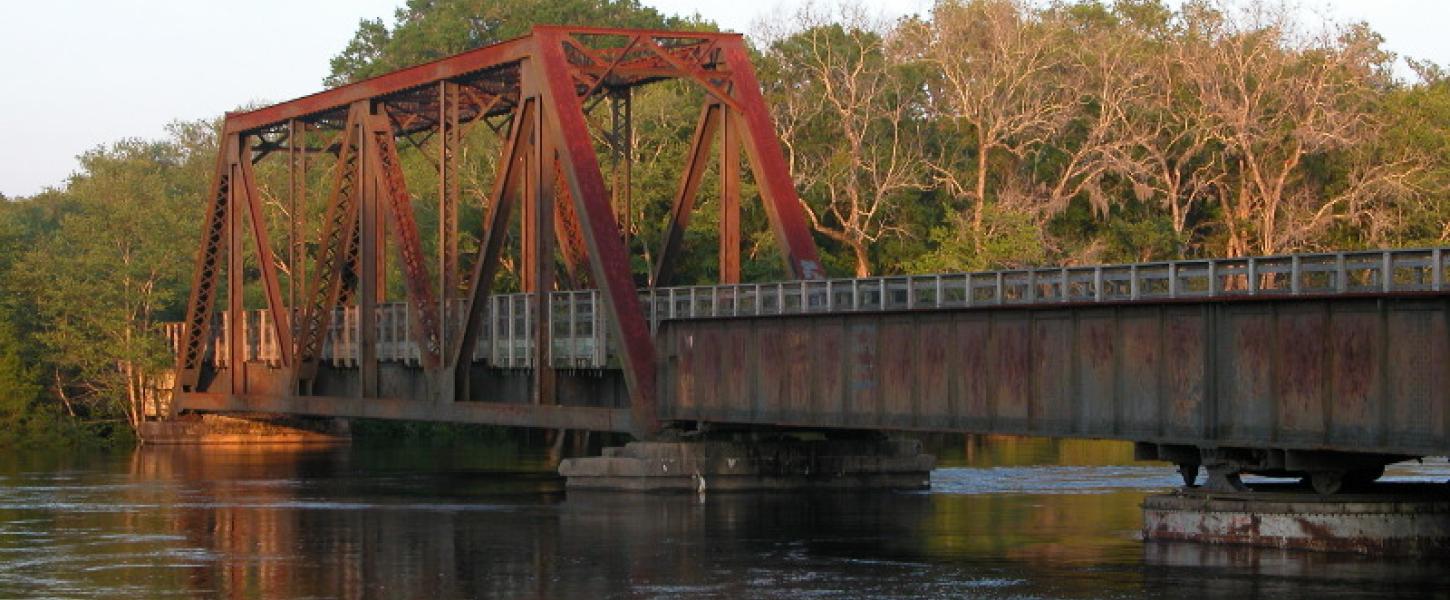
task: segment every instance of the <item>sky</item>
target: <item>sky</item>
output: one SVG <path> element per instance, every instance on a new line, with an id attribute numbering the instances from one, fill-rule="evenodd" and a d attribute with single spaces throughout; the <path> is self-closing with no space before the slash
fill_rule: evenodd
<path id="1" fill-rule="evenodd" d="M 166 124 L 176 120 L 210 119 L 243 105 L 281 101 L 319 91 L 331 58 L 345 47 L 360 19 L 382 17 L 388 24 L 401 0 L 250 0 L 246 2 L 211 0 L 47 0 L 36 2 L 0 0 L 0 193 L 15 198 L 59 186 L 77 169 L 76 156 L 90 149 L 127 137 L 163 138 Z M 1319 0 L 1301 2 L 1301 10 L 1343 21 L 1365 21 L 1387 38 L 1387 48 L 1404 55 L 1450 64 L 1450 37 L 1442 32 L 1450 19 L 1450 0 Z M 794 11 L 805 0 L 641 0 L 665 13 L 704 16 L 727 29 L 751 33 L 759 23 Z M 883 18 L 926 12 L 931 0 L 858 0 Z"/>

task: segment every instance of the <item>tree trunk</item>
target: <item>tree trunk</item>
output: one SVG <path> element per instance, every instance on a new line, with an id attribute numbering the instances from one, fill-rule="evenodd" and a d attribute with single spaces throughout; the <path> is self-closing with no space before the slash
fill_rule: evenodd
<path id="1" fill-rule="evenodd" d="M 986 174 L 987 156 L 988 148 L 979 136 L 979 140 L 974 207 L 972 219 L 973 248 L 976 254 L 975 260 L 979 260 L 984 250 L 983 238 L 983 215 L 985 208 Z"/>
<path id="2" fill-rule="evenodd" d="M 855 240 L 850 244 L 855 260 L 855 277 L 862 278 L 870 276 L 871 270 L 869 255 L 865 243 L 860 240 Z"/>

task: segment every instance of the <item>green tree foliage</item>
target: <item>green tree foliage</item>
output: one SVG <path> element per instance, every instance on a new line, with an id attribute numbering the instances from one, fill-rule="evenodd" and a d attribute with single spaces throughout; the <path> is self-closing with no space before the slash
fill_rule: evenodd
<path id="1" fill-rule="evenodd" d="M 0 277 L 0 423 L 12 424 L 23 417 L 40 398 L 41 392 L 40 379 L 35 367 L 35 358 L 24 338 L 20 314 L 22 294 L 7 277 Z M 11 217 L 18 212 L 0 197 L 0 275 L 10 273 L 13 261 L 21 246 L 21 233 L 17 222 Z"/>
<path id="2" fill-rule="evenodd" d="M 41 226 L 44 233 L 16 257 L 9 280 L 24 289 L 35 321 L 29 362 L 42 362 L 48 372 L 38 375 L 34 366 L 23 371 L 33 380 L 42 375 L 69 414 L 88 419 L 121 419 L 133 425 L 142 419 L 142 403 L 171 359 L 157 328 L 161 320 L 179 318 L 191 264 L 187 259 L 194 250 L 195 210 L 207 186 L 215 150 L 211 127 L 203 123 L 173 125 L 171 138 L 163 141 L 125 140 L 80 156 L 81 170 L 68 183 L 63 193 L 35 199 L 32 204 L 64 203 L 64 209 Z"/>
<path id="3" fill-rule="evenodd" d="M 534 24 L 574 24 L 604 27 L 615 27 L 687 29 L 698 25 L 698 21 L 666 16 L 636 0 L 410 0 L 395 13 L 395 25 L 390 28 L 380 19 L 362 20 L 354 37 L 343 51 L 331 60 L 331 72 L 324 81 L 325 85 L 336 86 L 487 45 L 526 35 Z"/>
<path id="4" fill-rule="evenodd" d="M 914 65 L 891 60 L 892 46 L 900 42 L 891 28 L 848 9 L 835 20 L 808 12 L 799 13 L 795 29 L 785 31 L 769 45 L 761 61 L 767 93 L 806 212 L 814 229 L 850 256 L 858 278 L 872 273 L 871 247 L 882 239 L 903 235 L 899 214 L 902 203 L 916 198 L 929 187 L 923 123 L 923 79 Z"/>

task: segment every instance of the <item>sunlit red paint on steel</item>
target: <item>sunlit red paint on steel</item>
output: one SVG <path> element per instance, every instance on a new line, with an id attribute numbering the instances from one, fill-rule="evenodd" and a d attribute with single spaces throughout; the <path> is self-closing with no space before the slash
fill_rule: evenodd
<path id="1" fill-rule="evenodd" d="M 620 350 L 636 428 L 644 432 L 655 426 L 654 344 L 637 295 L 629 256 L 580 101 L 670 77 L 692 81 L 707 90 L 706 129 L 719 130 L 723 178 L 721 276 L 726 282 L 739 280 L 738 151 L 747 157 L 790 276 L 813 279 L 824 275 L 743 42 L 738 34 L 542 26 L 525 36 L 260 109 L 228 114 L 224 129 L 225 160 L 219 161 L 182 348 L 203 348 L 223 254 L 229 255 L 228 289 L 241 290 L 241 203 L 255 224 L 263 218 L 249 164 L 284 146 L 293 155 L 297 125 L 345 131 L 323 149 L 339 153 L 319 264 L 308 286 L 305 307 L 283 306 L 272 260 L 260 260 L 268 307 L 279 317 L 273 326 L 296 386 L 260 392 L 306 396 L 330 312 L 355 296 L 368 323 L 375 295 L 385 288 L 384 218 L 399 246 L 406 287 L 420 331 L 412 332 L 424 354 L 423 363 L 437 377 L 436 394 L 445 403 L 468 397 L 466 372 L 516 196 L 523 200 L 526 276 L 536 289 L 550 290 L 556 236 L 570 268 L 567 284 L 588 280 L 600 288 Z M 448 227 L 456 227 L 456 146 L 459 125 L 493 116 L 513 121 L 496 178 L 480 253 L 473 262 L 461 332 L 448 332 L 441 321 L 458 265 Z M 391 138 L 440 135 L 440 215 L 439 294 L 435 296 Z M 697 135 L 677 193 L 673 226 L 683 231 L 713 135 Z M 183 352 L 178 371 L 184 392 L 202 395 L 198 354 Z M 366 347 L 373 336 L 363 327 L 362 395 L 375 394 L 377 369 Z M 548 373 L 535 375 L 535 403 L 554 401 Z M 547 352 L 547 315 L 539 303 L 538 351 Z M 227 312 L 235 324 L 242 319 L 241 293 L 234 293 Z M 234 372 L 228 394 L 248 395 L 246 378 Z M 672 235 L 659 260 L 665 268 L 680 248 Z M 254 233 L 257 253 L 268 254 L 266 235 Z M 300 316 L 298 327 L 289 325 L 286 315 Z"/>

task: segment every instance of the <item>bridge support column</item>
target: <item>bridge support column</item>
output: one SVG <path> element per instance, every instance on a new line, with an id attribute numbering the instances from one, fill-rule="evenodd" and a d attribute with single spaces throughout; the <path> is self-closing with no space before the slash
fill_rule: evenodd
<path id="1" fill-rule="evenodd" d="M 773 440 L 756 442 L 732 441 L 634 442 L 622 447 L 605 449 L 603 456 L 564 460 L 558 469 L 570 489 L 598 489 L 653 492 L 699 492 L 822 489 L 927 489 L 935 458 L 923 453 L 920 442 L 913 440 Z"/>

